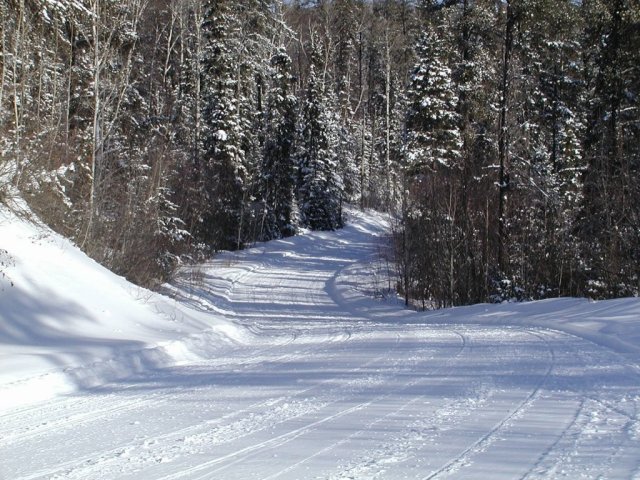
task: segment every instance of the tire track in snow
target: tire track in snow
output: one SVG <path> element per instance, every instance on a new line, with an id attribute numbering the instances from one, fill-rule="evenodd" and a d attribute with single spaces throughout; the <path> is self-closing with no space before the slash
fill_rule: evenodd
<path id="1" fill-rule="evenodd" d="M 325 385 L 334 382 L 336 377 L 332 377 L 318 384 L 289 393 L 276 399 L 272 398 L 226 416 L 216 418 L 205 424 L 192 425 L 185 428 L 101 452 L 56 465 L 52 468 L 39 471 L 30 476 L 19 478 L 23 480 L 41 478 L 53 475 L 62 475 L 64 479 L 74 478 L 85 479 L 96 473 L 95 478 L 104 478 L 105 471 L 111 464 L 118 468 L 118 463 L 124 458 L 133 469 L 168 461 L 193 452 L 193 445 L 221 445 L 250 435 L 282 422 L 321 408 L 324 404 L 317 402 L 317 397 L 308 397 L 311 391 L 325 389 Z M 309 348 L 296 352 L 294 357 L 290 353 L 291 360 L 308 357 L 310 351 L 319 351 L 330 352 L 335 356 L 350 348 L 350 344 L 344 344 L 336 353 L 334 344 L 335 340 L 334 335 L 327 335 L 321 344 L 307 344 Z M 377 361 L 386 360 L 390 352 L 389 350 L 348 373 L 355 377 L 354 373 L 368 368 Z M 345 391 L 363 381 L 357 378 L 339 386 Z M 181 447 L 176 448 L 176 442 L 166 443 L 177 437 L 182 437 Z M 400 339 L 398 334 L 393 349 L 397 349 Z M 211 429 L 216 429 L 217 435 L 211 435 Z M 340 338 L 351 338 L 348 336 L 336 335 Z M 167 391 L 166 396 L 176 395 Z M 306 394 L 307 397 L 296 400 Z M 234 418 L 238 420 L 227 423 Z M 118 474 L 127 473 L 120 470 Z M 368 334 L 374 335 L 375 331 Z M 140 460 L 137 464 L 136 457 Z"/>
<path id="2" fill-rule="evenodd" d="M 135 399 L 131 408 L 125 408 L 132 403 L 127 401 L 124 408 L 119 406 L 103 408 L 104 399 L 98 393 L 92 394 L 90 402 L 85 401 L 80 405 L 81 411 L 77 420 L 85 419 L 87 424 L 93 419 L 105 422 L 114 417 L 107 417 L 95 415 L 96 410 L 99 414 L 102 408 L 107 415 L 110 411 L 117 412 L 124 409 L 130 411 L 141 410 L 145 407 L 152 406 L 156 407 L 163 403 L 177 400 L 175 396 L 183 394 L 172 389 L 159 394 L 147 394 L 145 400 Z M 214 372 L 224 372 L 227 376 L 241 369 L 246 373 L 256 370 L 264 371 L 265 367 L 264 358 L 258 357 L 254 354 L 247 356 L 238 356 L 236 352 L 232 352 L 236 357 L 225 357 L 221 362 L 217 359 L 194 363 L 193 366 L 204 365 L 214 368 Z M 302 357 L 322 351 L 330 351 L 324 343 L 333 343 L 341 340 L 347 340 L 351 337 L 341 329 L 333 329 L 322 337 L 324 341 L 318 344 L 313 342 L 305 343 L 298 349 L 295 355 Z M 74 466 L 80 463 L 94 463 L 96 454 L 90 454 L 85 456 L 61 463 L 51 468 L 40 470 L 32 475 L 24 478 L 40 478 Z M 53 426 L 42 430 L 23 434 L 21 439 L 22 443 L 57 432 Z M 192 394 L 195 389 L 208 387 L 208 381 L 204 379 L 190 386 L 189 391 L 185 395 Z M 18 415 L 34 415 L 47 406 L 41 405 L 19 412 Z M 264 355 L 270 351 L 278 351 L 282 344 L 276 344 L 256 351 Z M 136 384 L 126 385 L 116 384 L 118 389 L 123 392 L 135 390 Z M 163 374 L 172 369 L 165 369 L 153 373 L 147 380 L 152 380 L 158 377 L 162 379 Z M 289 352 L 268 360 L 271 364 L 292 356 Z M 290 337 L 294 340 L 299 339 L 313 330 L 309 329 L 301 329 L 302 334 L 295 334 Z M 102 453 L 113 454 L 117 456 L 122 453 L 123 448 L 118 447 Z M 73 422 L 64 425 L 68 429 L 79 425 L 83 422 Z M 63 404 L 75 406 L 75 399 L 65 399 Z M 106 385 L 93 390 L 98 392 L 110 385 Z M 256 405 L 248 408 L 261 408 L 265 405 Z M 123 449 L 128 450 L 132 446 L 128 444 Z M 283 343 L 292 344 L 291 340 Z M 84 414 L 89 409 L 92 413 Z M 240 415 L 243 410 L 235 413 Z M 231 371 L 230 366 L 234 367 Z"/>
<path id="3" fill-rule="evenodd" d="M 535 463 L 520 479 L 574 478 L 588 476 L 588 478 L 621 478 L 619 474 L 610 475 L 625 443 L 618 438 L 609 438 L 606 444 L 599 443 L 593 448 L 588 447 L 589 440 L 597 433 L 600 425 L 609 424 L 611 420 L 606 413 L 607 409 L 594 408 L 589 398 L 583 398 L 571 422 L 552 444 L 546 449 Z M 597 458 L 586 464 L 582 459 L 579 465 L 574 466 L 574 458 L 578 456 L 580 451 L 590 451 L 597 454 Z M 621 427 L 620 431 L 627 430 Z"/>
<path id="4" fill-rule="evenodd" d="M 635 396 L 631 398 L 629 390 L 621 399 L 615 384 L 612 390 L 604 384 L 568 388 L 577 394 L 582 395 L 591 406 L 584 414 L 585 420 L 581 429 L 575 433 L 575 441 L 572 449 L 565 456 L 568 461 L 556 462 L 552 468 L 556 471 L 560 471 L 569 476 L 573 475 L 569 469 L 573 464 L 573 459 L 580 456 L 578 452 L 582 450 L 588 451 L 594 449 L 594 439 L 603 437 L 606 439 L 597 443 L 597 455 L 590 455 L 593 466 L 589 467 L 591 476 L 598 472 L 599 477 L 620 477 L 623 473 L 617 470 L 621 465 L 629 464 L 629 457 L 635 458 L 636 468 L 639 464 L 640 452 L 640 438 L 637 434 L 639 429 L 638 414 L 638 405 L 640 401 L 640 387 L 635 386 Z M 624 363 L 624 357 L 589 341 L 574 338 L 566 333 L 562 337 L 564 350 L 572 352 L 571 357 L 580 357 L 585 368 L 595 363 L 600 366 L 608 365 L 612 368 L 624 368 L 626 378 L 630 372 L 639 381 L 640 379 L 637 369 Z M 576 341 L 594 347 L 587 356 L 584 350 L 577 347 Z M 619 397 L 611 400 L 604 399 L 604 394 L 613 395 Z M 630 413 L 622 407 L 627 404 L 634 410 Z M 599 381 L 609 383 L 610 379 L 601 377 Z M 606 357 L 595 362 L 593 357 Z M 626 450 L 631 450 L 625 460 L 624 455 Z M 580 470 L 584 469 L 584 464 L 580 463 Z M 568 342 L 571 337 L 574 342 Z M 587 393 L 593 389 L 593 394 Z M 585 446 L 579 450 L 579 445 Z"/>
<path id="5" fill-rule="evenodd" d="M 561 433 L 553 443 L 549 445 L 541 455 L 526 473 L 520 477 L 520 480 L 526 480 L 539 473 L 546 478 L 550 472 L 550 468 L 544 467 L 544 462 L 552 455 L 557 455 L 557 452 L 564 442 L 569 441 L 575 446 L 577 439 L 570 440 L 571 431 L 576 427 L 581 430 L 585 427 L 582 421 L 583 413 L 585 409 L 585 401 L 584 399 L 580 402 L 579 406 L 569 424 Z M 563 454 L 559 458 L 567 459 Z M 556 463 L 561 460 L 557 460 Z"/>
<path id="6" fill-rule="evenodd" d="M 419 395 L 407 400 L 399 407 L 369 422 L 365 427 L 354 432 L 339 441 L 329 445 L 290 466 L 261 479 L 264 480 L 272 480 L 292 471 L 314 458 L 327 453 L 355 440 L 364 435 L 371 435 L 373 428 L 383 421 L 393 420 L 393 417 L 399 417 L 401 413 L 407 410 L 415 404 L 425 399 L 425 395 Z M 363 471 L 363 466 L 370 466 L 378 459 L 389 454 L 389 448 L 398 447 L 392 454 L 400 453 L 400 448 L 406 454 L 407 444 L 401 445 L 395 438 L 392 442 L 386 442 L 375 450 L 375 453 L 369 452 L 365 459 L 348 467 L 340 474 L 328 477 L 332 479 L 343 478 L 353 471 L 357 471 L 357 475 L 365 474 L 366 478 L 370 478 L 370 472 Z M 448 359 L 447 364 L 433 370 L 426 376 L 440 375 L 452 368 L 452 364 L 465 352 L 470 352 L 470 343 L 466 335 L 457 331 L 451 331 L 460 337 L 461 345 L 459 349 L 452 357 Z M 397 390 L 384 396 L 386 398 L 413 387 L 419 386 L 426 383 L 423 377 L 407 383 L 399 392 Z M 345 478 L 361 478 L 348 476 Z"/>
<path id="7" fill-rule="evenodd" d="M 351 461 L 341 467 L 339 472 L 323 477 L 329 480 L 386 478 L 386 471 L 390 465 L 402 463 L 417 456 L 427 441 L 433 442 L 440 436 L 441 432 L 451 430 L 453 426 L 461 423 L 476 411 L 483 407 L 493 393 L 484 384 L 476 382 L 466 390 L 476 392 L 472 397 L 469 393 L 449 397 L 430 414 L 421 413 L 419 420 L 403 425 L 400 432 L 391 438 L 380 443 L 357 461 Z M 429 375 L 448 376 L 454 372 L 457 364 L 461 363 L 462 357 L 458 358 Z M 467 354 L 464 358 L 468 358 L 473 351 L 473 341 L 467 338 Z M 410 402 L 425 401 L 429 395 L 421 395 Z M 401 472 L 402 478 L 417 478 L 406 472 Z M 426 401 L 424 405 L 430 405 L 431 401 Z M 428 381 L 422 381 L 428 386 Z"/>
<path id="8" fill-rule="evenodd" d="M 325 447 L 290 466 L 280 471 L 263 478 L 262 480 L 272 480 L 282 475 L 292 471 L 312 459 L 318 456 L 326 453 L 348 443 L 370 431 L 378 424 L 384 420 L 388 420 L 406 410 L 411 406 L 419 401 L 424 399 L 424 395 L 413 398 L 405 402 L 398 408 L 380 417 L 378 417 L 368 423 L 365 428 L 355 431 L 343 439 L 330 445 Z M 453 357 L 448 363 L 454 362 L 469 345 L 468 338 L 463 334 L 457 331 L 452 331 L 460 337 L 461 343 L 460 349 L 455 353 Z M 405 385 L 400 391 L 406 390 L 424 383 L 422 379 L 418 379 Z M 446 369 L 451 368 L 449 364 L 432 371 L 430 375 L 440 374 Z M 387 394 L 385 398 L 390 396 L 393 394 Z M 393 396 L 399 392 L 394 391 Z"/>
<path id="9" fill-rule="evenodd" d="M 158 480 L 176 480 L 182 478 L 188 478 L 192 480 L 198 480 L 208 478 L 216 478 L 211 476 L 241 463 L 258 453 L 263 454 L 267 451 L 279 448 L 325 425 L 367 408 L 383 400 L 395 395 L 400 391 L 406 390 L 420 383 L 421 379 L 415 379 L 405 383 L 403 387 L 387 393 L 377 395 L 373 398 L 325 416 L 266 440 L 243 448 L 193 467 L 186 471 L 180 472 L 163 477 Z M 458 335 L 461 340 L 461 345 L 455 357 L 459 356 L 467 347 L 466 337 L 458 332 L 446 332 Z M 428 361 L 428 358 L 423 358 L 422 362 L 413 366 L 410 371 L 415 370 Z M 342 443 L 338 443 L 322 449 L 328 451 Z M 315 456 L 321 452 L 310 456 L 301 463 Z M 387 375 L 391 377 L 396 375 L 397 371 Z M 341 400 L 335 400 L 330 404 L 336 404 Z M 293 467 L 289 466 L 284 471 L 288 471 Z M 356 433 L 362 433 L 364 429 Z M 286 472 L 280 472 L 279 475 Z"/>
<path id="10" fill-rule="evenodd" d="M 371 387 L 372 383 L 369 378 L 364 382 L 359 378 L 338 386 L 333 390 L 326 391 L 325 384 L 334 382 L 337 377 L 332 377 L 305 389 L 304 394 L 312 390 L 325 390 L 323 397 L 307 399 L 301 404 L 307 405 L 308 410 L 299 415 L 287 418 L 277 423 L 282 423 L 300 416 L 312 414 L 341 401 L 359 391 Z M 251 453 L 268 445 L 281 446 L 284 440 L 291 436 L 291 431 L 276 437 L 241 449 L 224 456 L 177 473 L 175 473 L 161 478 L 165 480 L 187 476 L 191 479 L 191 474 L 208 468 L 212 465 L 217 464 L 247 452 Z M 381 360 L 388 360 L 389 354 L 400 345 L 400 336 L 396 333 L 396 341 L 392 349 L 368 361 L 360 367 L 341 373 L 353 377 L 357 377 L 357 373 L 373 366 Z M 328 422 L 329 417 L 313 422 L 316 426 Z M 378 377 L 375 381 L 380 384 L 384 384 L 389 378 Z M 331 418 L 338 418 L 348 413 L 345 411 L 331 416 Z M 216 472 L 231 465 L 225 465 L 213 472 L 209 471 L 206 475 Z M 348 408 L 349 412 L 358 410 L 360 406 Z M 301 435 L 306 427 L 295 430 Z M 259 430 L 275 426 L 276 423 L 272 423 Z M 336 395 L 340 390 L 345 390 L 345 395 Z M 246 436 L 256 433 L 256 429 L 242 436 Z M 246 455 L 240 459 L 233 462 L 234 465 L 249 455 Z M 291 400 L 292 396 L 287 396 L 287 400 Z M 297 438 L 294 435 L 291 439 Z"/>
<path id="11" fill-rule="evenodd" d="M 72 413 L 57 419 L 49 419 L 45 422 L 41 422 L 40 418 L 44 418 L 39 411 L 37 422 L 25 426 L 24 422 L 29 420 L 29 412 L 25 412 L 26 418 L 22 419 L 18 418 L 11 421 L 12 426 L 8 432 L 0 433 L 0 448 L 10 445 L 14 446 L 44 435 L 52 431 L 59 431 L 63 429 L 69 429 L 77 425 L 90 422 L 98 416 L 103 416 L 108 415 L 113 418 L 123 413 L 134 410 L 140 409 L 152 404 L 157 405 L 158 399 L 139 398 L 124 402 L 119 402 L 114 405 L 104 406 L 87 410 L 89 405 L 78 412 Z M 14 426 L 19 424 L 18 429 Z"/>
<path id="12" fill-rule="evenodd" d="M 263 480 L 273 480 L 296 469 L 311 460 L 321 455 L 325 454 L 350 442 L 367 432 L 371 431 L 375 426 L 385 420 L 387 420 L 394 416 L 396 416 L 418 401 L 421 397 L 415 397 L 415 398 L 406 402 L 399 408 L 382 416 L 377 418 L 366 425 L 366 427 L 353 433 L 342 439 L 321 449 L 291 465 L 262 479 Z"/>
<path id="13" fill-rule="evenodd" d="M 85 424 L 98 417 L 110 416 L 114 419 L 117 414 L 135 410 L 140 410 L 149 405 L 157 406 L 161 403 L 173 399 L 174 394 L 152 394 L 143 399 L 137 398 L 130 400 L 120 401 L 112 394 L 116 403 L 105 406 L 105 400 L 99 392 L 117 383 L 120 391 L 124 392 L 135 389 L 135 385 L 122 385 L 116 382 L 89 389 L 89 397 L 70 400 L 69 398 L 41 404 L 36 404 L 24 409 L 0 416 L 1 425 L 5 426 L 0 432 L 0 448 L 19 443 L 23 443 L 62 429 L 68 429 L 81 424 Z M 263 358 L 268 352 L 276 350 L 295 341 L 298 335 L 290 334 L 289 340 L 271 345 L 253 352 L 251 357 L 242 361 L 216 362 L 207 361 L 194 362 L 193 366 L 208 362 L 209 367 L 223 368 L 232 366 L 236 369 L 251 366 L 261 366 Z M 51 419 L 52 415 L 57 417 L 56 409 L 61 410 L 62 415 L 58 418 Z M 270 360 L 277 361 L 286 355 L 282 355 Z M 45 416 L 48 420 L 44 423 L 38 419 Z"/>
<path id="14" fill-rule="evenodd" d="M 548 380 L 555 365 L 556 360 L 555 351 L 546 339 L 541 335 L 534 331 L 522 328 L 514 329 L 533 336 L 541 340 L 546 344 L 549 355 L 549 361 L 545 372 L 532 391 L 513 409 L 487 432 L 457 455 L 448 461 L 443 465 L 422 478 L 422 480 L 431 480 L 443 474 L 449 474 L 454 472 L 463 465 L 468 462 L 471 457 L 481 452 L 491 445 L 500 431 L 507 425 L 507 423 L 521 415 L 528 407 L 530 407 L 538 396 L 543 386 Z"/>
<path id="15" fill-rule="evenodd" d="M 574 475 L 585 474 L 587 469 L 590 477 L 604 478 L 611 474 L 616 478 L 621 472 L 613 472 L 616 466 L 616 459 L 621 458 L 625 449 L 634 439 L 634 429 L 638 429 L 638 405 L 640 398 L 637 394 L 634 401 L 627 401 L 626 396 L 614 403 L 603 399 L 590 391 L 608 391 L 598 386 L 581 384 L 577 387 L 565 382 L 560 387 L 580 397 L 580 405 L 572 421 L 557 439 L 540 457 L 535 464 L 520 480 L 530 479 L 538 477 L 547 478 L 551 475 L 570 478 Z M 589 341 L 561 332 L 554 332 L 554 341 L 562 341 L 562 350 L 568 358 L 581 359 L 581 365 L 586 371 L 591 364 L 623 366 L 629 368 L 624 362 L 618 363 L 621 356 Z M 594 436 L 610 435 L 607 440 L 598 444 L 598 455 L 592 461 L 593 465 L 588 467 L 581 460 L 578 471 L 571 473 L 571 466 L 581 450 L 590 450 L 580 448 L 581 444 L 587 445 Z M 634 441 L 634 451 L 631 455 L 637 457 L 640 452 L 640 435 Z M 594 352 L 601 356 L 607 353 L 608 357 L 615 360 L 599 360 L 594 363 Z M 625 424 L 622 428 L 609 428 L 613 421 Z M 634 411 L 630 413 L 622 408 L 621 404 L 625 405 L 630 404 Z M 591 346 L 586 355 L 584 348 L 578 348 L 579 344 Z M 541 331 L 541 335 L 551 335 L 551 331 Z M 631 369 L 634 377 L 640 377 L 635 369 Z M 611 438 L 610 434 L 615 434 L 617 438 Z M 609 454 L 603 454 L 603 449 L 607 450 Z M 625 463 L 623 458 L 619 463 Z"/>
<path id="16" fill-rule="evenodd" d="M 258 269 L 258 263 L 237 265 L 235 259 L 228 256 L 212 260 L 196 267 L 189 267 L 174 280 L 176 286 L 169 289 L 170 294 L 178 295 L 179 300 L 197 310 L 208 312 L 215 312 L 228 317 L 234 316 L 232 305 L 233 291 L 238 283 Z M 216 271 L 216 276 L 208 275 L 206 271 Z M 195 268 L 199 268 L 203 271 L 194 275 Z M 199 278 L 201 274 L 204 278 Z"/>

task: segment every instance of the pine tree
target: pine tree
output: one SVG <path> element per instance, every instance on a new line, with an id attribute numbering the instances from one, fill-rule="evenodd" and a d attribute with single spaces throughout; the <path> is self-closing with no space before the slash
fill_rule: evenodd
<path id="1" fill-rule="evenodd" d="M 571 0 L 563 1 L 535 0 L 527 3 L 527 13 L 520 23 L 522 57 L 526 59 L 522 83 L 526 85 L 525 117 L 526 125 L 519 137 L 527 140 L 518 163 L 519 205 L 513 222 L 520 233 L 516 243 L 522 244 L 511 263 L 517 266 L 522 284 L 526 287 L 528 297 L 536 298 L 560 294 L 577 294 L 576 271 L 578 262 L 575 239 L 572 231 L 580 196 L 580 173 L 582 169 L 582 149 L 580 141 L 584 128 L 582 101 L 581 49 L 577 42 L 581 25 L 578 8 Z"/>
<path id="2" fill-rule="evenodd" d="M 452 81 L 452 72 L 445 59 L 445 52 L 443 48 L 443 39 L 432 32 L 422 35 L 416 46 L 417 62 L 413 70 L 408 91 L 407 136 L 406 153 L 411 170 L 415 172 L 427 170 L 435 171 L 439 167 L 458 168 L 462 145 L 459 128 L 459 116 L 456 110 L 458 100 Z"/>
<path id="3" fill-rule="evenodd" d="M 267 94 L 265 120 L 263 156 L 260 172 L 259 190 L 258 195 L 263 204 L 263 210 L 259 238 L 265 240 L 289 236 L 295 233 L 294 204 L 294 190 L 295 184 L 294 141 L 296 133 L 296 119 L 297 99 L 292 92 L 291 59 L 283 48 L 279 48 L 270 61 L 273 69 L 270 88 Z"/>
<path id="4" fill-rule="evenodd" d="M 487 217 L 495 202 L 495 161 L 497 157 L 498 134 L 495 129 L 498 100 L 497 95 L 497 63 L 493 53 L 499 51 L 495 44 L 498 37 L 495 33 L 495 2 L 491 0 L 464 0 L 458 9 L 452 9 L 448 20 L 456 40 L 452 72 L 458 95 L 458 112 L 460 116 L 460 129 L 462 144 L 462 168 L 460 175 L 458 224 L 461 230 L 462 241 L 458 253 L 456 282 L 458 303 L 471 303 L 487 300 L 490 273 L 496 262 L 491 246 L 492 240 L 490 232 L 493 228 Z"/>
<path id="5" fill-rule="evenodd" d="M 315 230 L 332 230 L 342 226 L 342 182 L 339 176 L 335 144 L 336 137 L 331 133 L 335 127 L 324 95 L 322 81 L 316 76 L 315 66 L 311 65 L 308 80 L 305 103 L 303 108 L 302 127 L 298 156 L 298 199 L 301 224 Z"/>
<path id="6" fill-rule="evenodd" d="M 207 210 L 203 212 L 201 224 L 196 227 L 197 237 L 215 249 L 229 249 L 242 247 L 242 239 L 240 229 L 243 212 L 248 172 L 243 162 L 245 153 L 242 148 L 243 132 L 238 103 L 237 67 L 232 41 L 238 27 L 232 7 L 233 1 L 210 0 L 205 3 L 202 28 L 204 40 L 202 67 L 202 161 L 201 169 L 202 187 Z"/>
<path id="7" fill-rule="evenodd" d="M 459 212 L 458 193 L 462 142 L 459 127 L 458 100 L 443 45 L 446 40 L 443 34 L 428 32 L 421 37 L 416 46 L 417 62 L 413 70 L 408 90 L 407 137 L 405 149 L 408 189 L 403 221 L 405 230 L 407 260 L 405 268 L 413 270 L 404 276 L 413 279 L 414 283 L 404 287 L 424 302 L 438 301 L 440 305 L 451 305 L 457 301 L 455 290 L 457 249 L 460 245 L 460 229 L 456 222 Z"/>
<path id="8" fill-rule="evenodd" d="M 584 199 L 578 226 L 582 244 L 582 254 L 586 269 L 587 293 L 597 297 L 606 297 L 637 294 L 640 288 L 640 238 L 638 231 L 640 208 L 638 201 L 640 189 L 640 140 L 638 99 L 640 95 L 640 76 L 637 51 L 640 46 L 640 8 L 635 1 L 624 0 L 591 0 L 582 2 L 586 26 L 583 39 L 586 56 L 586 69 L 588 73 L 588 124 L 584 139 L 586 170 L 584 177 Z"/>

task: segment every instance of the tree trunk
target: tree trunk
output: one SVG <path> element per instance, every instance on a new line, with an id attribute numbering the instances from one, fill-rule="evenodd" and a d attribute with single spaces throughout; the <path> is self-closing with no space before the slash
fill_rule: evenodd
<path id="1" fill-rule="evenodd" d="M 100 0 L 94 0 L 91 5 L 92 9 L 93 62 L 93 106 L 92 137 L 90 167 L 88 218 L 84 237 L 80 247 L 84 249 L 92 232 L 95 212 L 96 184 L 96 180 L 97 164 L 101 142 L 101 133 L 100 124 L 101 118 L 100 111 L 101 107 L 100 96 L 100 81 L 101 61 L 100 50 L 102 47 L 99 36 L 100 34 Z"/>
<path id="2" fill-rule="evenodd" d="M 505 239 L 506 233 L 505 228 L 506 216 L 507 194 L 509 187 L 508 160 L 508 110 L 510 90 L 510 70 L 511 58 L 513 47 L 513 31 L 515 23 L 515 17 L 510 0 L 506 0 L 506 20 L 503 50 L 502 72 L 500 90 L 500 110 L 498 150 L 499 160 L 498 238 L 498 266 L 501 272 L 504 272 L 506 268 L 505 255 Z"/>
<path id="3" fill-rule="evenodd" d="M 390 208 L 390 194 L 391 188 L 390 184 L 391 170 L 390 163 L 391 133 L 391 111 L 390 107 L 391 97 L 391 68 L 390 47 L 388 25 L 385 29 L 385 61 L 386 65 L 385 72 L 385 156 L 384 173 L 386 182 L 384 198 L 385 204 L 385 208 Z"/>

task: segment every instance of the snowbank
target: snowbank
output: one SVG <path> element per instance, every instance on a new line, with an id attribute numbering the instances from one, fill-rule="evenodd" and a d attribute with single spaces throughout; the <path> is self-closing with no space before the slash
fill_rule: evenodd
<path id="1" fill-rule="evenodd" d="M 425 314 L 422 318 L 430 322 L 447 323 L 467 323 L 491 325 L 503 325 L 532 326 L 557 330 L 580 337 L 629 357 L 640 362 L 640 298 L 629 298 L 601 301 L 571 298 L 561 298 L 522 303 L 508 303 L 497 305 L 484 304 L 467 307 L 454 308 Z"/>
<path id="2" fill-rule="evenodd" d="M 144 370 L 194 360 L 199 355 L 206 356 L 225 346 L 243 341 L 249 335 L 243 329 L 219 317 L 213 317 L 190 309 L 173 300 L 138 287 L 117 276 L 90 259 L 70 242 L 45 227 L 25 220 L 0 206 L 0 366 L 0 410 L 43 400 L 55 395 L 99 384 Z"/>

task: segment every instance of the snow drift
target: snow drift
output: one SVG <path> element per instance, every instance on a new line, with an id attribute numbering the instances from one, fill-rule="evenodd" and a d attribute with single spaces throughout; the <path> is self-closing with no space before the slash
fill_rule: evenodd
<path id="1" fill-rule="evenodd" d="M 80 387 L 86 387 L 141 371 L 212 354 L 216 349 L 246 339 L 248 332 L 220 317 L 213 317 L 188 308 L 169 298 L 138 287 L 115 275 L 86 256 L 73 244 L 42 225 L 28 221 L 2 207 L 0 211 L 0 361 L 0 409 L 31 403 Z"/>

